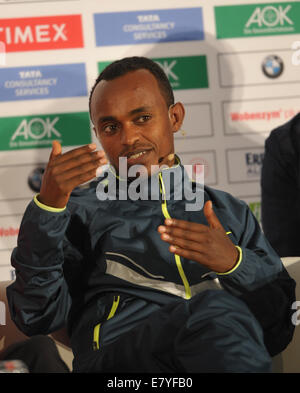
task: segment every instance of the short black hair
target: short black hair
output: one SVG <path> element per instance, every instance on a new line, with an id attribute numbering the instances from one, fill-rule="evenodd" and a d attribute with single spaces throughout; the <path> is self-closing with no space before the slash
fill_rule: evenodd
<path id="1" fill-rule="evenodd" d="M 144 57 L 132 56 L 134 57 L 128 57 L 115 61 L 110 64 L 100 73 L 95 82 L 91 90 L 89 98 L 89 111 L 91 115 L 91 101 L 93 93 L 96 87 L 101 80 L 109 81 L 126 74 L 129 72 L 134 71 L 141 69 L 145 69 L 152 73 L 152 74 L 156 79 L 160 88 L 161 92 L 165 99 L 167 107 L 174 104 L 174 96 L 172 88 L 170 83 L 168 79 L 161 66 L 152 60 L 148 58 Z"/>

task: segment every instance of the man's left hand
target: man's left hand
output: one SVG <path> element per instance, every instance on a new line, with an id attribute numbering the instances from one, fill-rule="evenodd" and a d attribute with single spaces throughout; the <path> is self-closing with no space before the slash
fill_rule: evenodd
<path id="1" fill-rule="evenodd" d="M 158 231 L 161 235 L 161 239 L 170 244 L 169 251 L 187 259 L 195 261 L 218 273 L 224 273 L 231 270 L 237 262 L 239 257 L 239 253 L 237 249 L 229 238 L 213 210 L 211 201 L 207 201 L 204 206 L 204 214 L 210 226 L 177 219 L 166 219 L 164 225 L 158 227 Z"/>

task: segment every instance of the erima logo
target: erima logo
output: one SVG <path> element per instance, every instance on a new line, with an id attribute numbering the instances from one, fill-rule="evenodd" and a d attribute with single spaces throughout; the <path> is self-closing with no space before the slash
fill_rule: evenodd
<path id="1" fill-rule="evenodd" d="M 11 139 L 11 142 L 16 140 L 17 138 L 21 137 L 25 140 L 31 139 L 36 140 L 40 140 L 44 138 L 52 139 L 52 135 L 59 138 L 62 137 L 58 130 L 55 129 L 54 126 L 58 121 L 60 117 L 56 117 L 52 120 L 48 117 L 44 119 L 40 118 L 34 118 L 29 121 L 26 119 L 22 120 L 22 121 L 13 135 Z"/>
<path id="2" fill-rule="evenodd" d="M 261 171 L 262 163 L 263 163 L 264 153 L 256 153 L 248 152 L 245 154 L 245 158 L 247 169 L 247 175 L 250 176 L 255 176 L 260 175 Z"/>
<path id="3" fill-rule="evenodd" d="M 269 5 L 271 6 L 266 6 L 262 8 L 257 6 L 244 27 L 248 28 L 253 26 L 251 25 L 257 25 L 254 27 L 274 27 L 279 25 L 282 26 L 286 24 L 293 25 L 293 21 L 286 14 L 292 9 L 291 5 L 289 5 L 284 8 L 281 5 L 277 7 Z"/>
<path id="4" fill-rule="evenodd" d="M 177 81 L 179 80 L 178 76 L 174 73 L 173 69 L 177 63 L 177 60 L 174 60 L 169 63 L 167 62 L 169 61 L 164 60 L 163 62 L 157 61 L 156 62 L 157 64 L 161 66 L 168 78 Z"/>

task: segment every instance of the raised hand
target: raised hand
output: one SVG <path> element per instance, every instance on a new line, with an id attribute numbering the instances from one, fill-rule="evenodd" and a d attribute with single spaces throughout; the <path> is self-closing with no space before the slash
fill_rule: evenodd
<path id="1" fill-rule="evenodd" d="M 204 214 L 208 222 L 209 226 L 177 219 L 166 219 L 164 225 L 158 227 L 158 231 L 161 235 L 161 239 L 170 244 L 169 251 L 188 259 L 199 263 L 218 273 L 223 273 L 231 270 L 237 262 L 239 257 L 239 252 L 227 235 L 224 229 L 213 210 L 211 201 L 207 201 L 204 206 Z"/>
<path id="2" fill-rule="evenodd" d="M 104 151 L 95 151 L 96 147 L 94 143 L 77 148 L 66 153 L 62 154 L 62 147 L 58 141 L 53 141 L 52 149 L 47 166 L 44 173 L 40 193 L 38 197 L 40 202 L 48 206 L 56 208 L 61 208 L 65 207 L 69 199 L 71 193 L 73 189 L 81 184 L 94 178 L 98 167 L 107 163 Z"/>

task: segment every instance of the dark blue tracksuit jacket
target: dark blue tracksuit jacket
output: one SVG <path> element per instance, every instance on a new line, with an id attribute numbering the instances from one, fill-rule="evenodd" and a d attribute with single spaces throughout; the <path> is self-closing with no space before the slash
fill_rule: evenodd
<path id="1" fill-rule="evenodd" d="M 291 322 L 291 305 L 295 298 L 295 283 L 288 275 L 280 260 L 263 235 L 258 223 L 245 203 L 224 192 L 192 183 L 184 186 L 203 193 L 204 202 L 211 199 L 216 214 L 232 242 L 239 247 L 240 261 L 228 274 L 217 274 L 196 262 L 175 256 L 169 252 L 169 245 L 160 239 L 157 229 L 167 216 L 207 225 L 203 210 L 186 211 L 186 198 L 174 198 L 174 191 L 181 187 L 185 171 L 179 164 L 172 168 L 176 176 L 170 178 L 168 170 L 163 170 L 157 177 L 160 192 L 157 200 L 121 200 L 120 195 L 114 200 L 99 201 L 97 194 L 99 182 L 92 182 L 89 187 L 74 191 L 66 208 L 62 211 L 50 210 L 33 200 L 27 208 L 22 221 L 17 246 L 12 253 L 12 264 L 16 270 L 16 280 L 7 290 L 11 314 L 18 327 L 26 334 L 31 335 L 52 332 L 67 323 L 71 339 L 81 337 L 87 324 L 92 327 L 90 340 L 82 339 L 82 345 L 73 344 L 75 355 L 89 345 L 99 349 L 101 338 L 101 324 L 107 320 L 112 321 L 118 314 L 119 310 L 131 310 L 128 314 L 129 325 L 134 327 L 137 314 L 144 314 L 142 309 L 133 311 L 129 306 L 132 299 L 139 299 L 159 306 L 166 305 L 177 299 L 189 299 L 209 288 L 219 289 L 231 294 L 245 302 L 263 329 L 265 345 L 272 356 L 283 350 L 291 340 L 294 327 Z M 126 323 L 121 324 L 108 333 L 115 337 L 126 330 Z M 170 180 L 170 195 L 166 199 L 165 186 Z"/>

